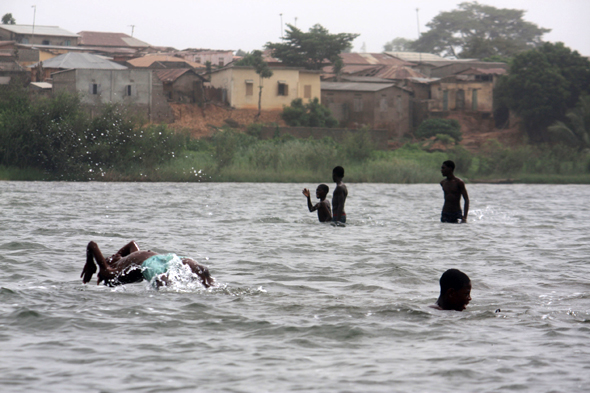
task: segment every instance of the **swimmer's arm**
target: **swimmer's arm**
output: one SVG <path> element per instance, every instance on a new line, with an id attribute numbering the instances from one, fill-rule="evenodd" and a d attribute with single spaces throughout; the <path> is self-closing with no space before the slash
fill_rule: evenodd
<path id="1" fill-rule="evenodd" d="M 303 195 L 306 196 L 307 200 L 308 208 L 310 212 L 317 210 L 318 206 L 318 204 L 314 205 L 313 206 L 310 198 L 310 192 L 309 190 L 305 188 L 303 191 Z"/>
<path id="2" fill-rule="evenodd" d="M 116 253 L 123 257 L 124 257 L 136 251 L 140 251 L 139 247 L 135 241 L 131 241 L 123 247 Z"/>

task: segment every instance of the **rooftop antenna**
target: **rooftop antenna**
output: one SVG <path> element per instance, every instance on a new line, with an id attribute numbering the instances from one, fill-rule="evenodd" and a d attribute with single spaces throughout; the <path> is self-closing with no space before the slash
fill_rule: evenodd
<path id="1" fill-rule="evenodd" d="M 34 15 L 33 20 L 32 31 L 31 44 L 35 45 L 34 44 L 33 42 L 34 40 L 35 22 L 36 14 L 36 5 L 32 5 L 32 8 L 34 8 Z"/>
<path id="2" fill-rule="evenodd" d="M 131 27 L 131 37 L 133 37 L 134 31 L 134 29 L 135 25 L 128 25 L 128 27 Z"/>
<path id="3" fill-rule="evenodd" d="M 284 14 L 280 13 L 279 16 L 280 14 L 280 29 L 281 33 L 280 36 L 282 40 L 283 38 L 283 26 L 282 15 Z"/>

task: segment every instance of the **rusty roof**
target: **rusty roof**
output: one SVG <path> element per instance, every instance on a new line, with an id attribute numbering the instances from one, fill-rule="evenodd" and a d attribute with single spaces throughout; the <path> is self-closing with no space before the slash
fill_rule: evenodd
<path id="1" fill-rule="evenodd" d="M 133 59 L 126 61 L 134 67 L 141 68 L 147 68 L 151 66 L 155 62 L 183 62 L 189 65 L 193 68 L 205 68 L 205 66 L 197 63 L 191 62 L 181 58 L 173 56 L 161 55 L 148 55 Z"/>
<path id="2" fill-rule="evenodd" d="M 383 83 L 361 82 L 329 82 L 321 81 L 321 91 L 351 91 L 374 92 L 379 91 L 387 88 L 394 87 L 400 88 L 393 83 Z"/>
<path id="3" fill-rule="evenodd" d="M 181 76 L 189 72 L 193 74 L 202 79 L 202 77 L 195 72 L 189 68 L 177 68 L 173 69 L 169 69 L 159 70 L 155 71 L 156 74 L 161 81 L 165 83 L 170 83 L 175 81 Z"/>
<path id="4" fill-rule="evenodd" d="M 151 46 L 149 44 L 123 33 L 102 32 L 82 31 L 78 33 L 80 37 L 79 42 L 79 46 L 91 46 L 114 47 L 122 47 L 143 48 Z"/>

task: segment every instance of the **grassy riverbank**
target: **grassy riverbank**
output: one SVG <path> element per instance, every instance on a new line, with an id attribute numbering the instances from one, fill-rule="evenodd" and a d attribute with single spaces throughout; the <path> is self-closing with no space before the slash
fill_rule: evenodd
<path id="1" fill-rule="evenodd" d="M 318 140 L 283 137 L 267 140 L 258 139 L 260 125 L 251 125 L 246 133 L 227 128 L 220 129 L 209 139 L 192 139 L 187 132 L 173 130 L 164 125 L 150 125 L 127 115 L 124 107 L 106 106 L 98 117 L 90 118 L 82 109 L 78 97 L 65 95 L 49 98 L 31 99 L 25 91 L 14 89 L 0 94 L 0 180 L 131 181 L 159 181 L 182 182 L 206 181 L 227 182 L 330 182 L 332 168 L 337 165 L 345 166 L 347 182 L 406 183 L 433 183 L 441 180 L 439 168 L 444 160 L 451 159 L 457 163 L 456 173 L 467 181 L 494 181 L 499 178 L 511 182 L 536 183 L 590 183 L 590 153 L 572 147 L 540 145 L 509 148 L 490 140 L 476 156 L 460 146 L 451 147 L 445 152 L 427 152 L 417 143 L 408 143 L 398 150 L 384 151 L 375 149 L 367 133 L 349 134 L 340 144 L 329 138 Z"/>

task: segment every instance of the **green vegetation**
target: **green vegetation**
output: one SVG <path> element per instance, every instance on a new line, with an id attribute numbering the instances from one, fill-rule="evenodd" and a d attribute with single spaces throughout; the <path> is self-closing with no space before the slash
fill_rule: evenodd
<path id="1" fill-rule="evenodd" d="M 317 24 L 310 28 L 307 33 L 303 32 L 293 25 L 287 24 L 287 29 L 282 43 L 266 43 L 266 49 L 272 50 L 272 56 L 282 61 L 284 65 L 296 67 L 302 67 L 313 70 L 320 70 L 327 59 L 334 63 L 337 59 L 339 54 L 351 48 L 351 43 L 359 34 L 340 33 L 338 34 L 330 34 L 328 30 L 321 25 Z"/>
<path id="2" fill-rule="evenodd" d="M 418 40 L 409 43 L 414 51 L 439 54 L 443 56 L 452 56 L 460 58 L 484 58 L 494 56 L 511 57 L 525 50 L 533 48 L 541 44 L 543 34 L 548 33 L 550 29 L 541 28 L 533 23 L 523 20 L 525 11 L 514 9 L 501 9 L 475 2 L 463 2 L 458 5 L 458 9 L 440 13 L 427 24 L 430 30 L 421 34 Z"/>
<path id="3" fill-rule="evenodd" d="M 438 136 L 440 135 L 445 135 L 452 138 L 456 141 L 461 141 L 462 139 L 461 127 L 459 122 L 455 119 L 441 119 L 431 118 L 422 122 L 416 131 L 415 136 L 419 138 L 429 138 L 435 136 L 441 140 L 449 140 L 446 138 Z"/>
<path id="4" fill-rule="evenodd" d="M 282 116 L 283 120 L 290 126 L 325 127 L 331 128 L 337 126 L 338 122 L 332 115 L 329 109 L 320 103 L 318 98 L 316 97 L 304 105 L 301 98 L 294 99 L 289 106 L 284 106 Z"/>
<path id="5" fill-rule="evenodd" d="M 126 115 L 123 107 L 105 106 L 100 116 L 91 119 L 82 108 L 76 96 L 61 95 L 48 99 L 31 99 L 24 91 L 17 88 L 5 88 L 0 96 L 0 180 L 155 181 L 324 182 L 328 181 L 333 167 L 339 165 L 346 167 L 346 182 L 423 183 L 437 183 L 441 178 L 439 167 L 444 160 L 451 159 L 456 162 L 456 173 L 467 181 L 510 178 L 516 181 L 547 183 L 590 183 L 590 150 L 566 145 L 539 145 L 508 148 L 495 141 L 489 141 L 481 153 L 474 155 L 461 146 L 449 144 L 446 152 L 426 152 L 419 143 L 408 143 L 398 150 L 377 150 L 367 130 L 350 131 L 339 144 L 332 139 L 300 139 L 284 136 L 266 140 L 260 139 L 262 124 L 251 124 L 245 133 L 226 126 L 218 130 L 210 139 L 191 139 L 186 132 L 172 130 L 164 125 L 147 125 Z M 448 134 L 437 134 L 438 140 L 451 139 Z"/>
<path id="6" fill-rule="evenodd" d="M 572 51 L 561 43 L 545 43 L 539 48 L 524 52 L 514 57 L 510 69 L 509 75 L 501 77 L 495 91 L 497 105 L 507 107 L 522 118 L 527 133 L 532 142 L 544 142 L 551 141 L 547 128 L 555 122 L 565 120 L 567 111 L 573 109 L 582 95 L 590 93 L 590 61 L 582 56 L 576 51 Z"/>

